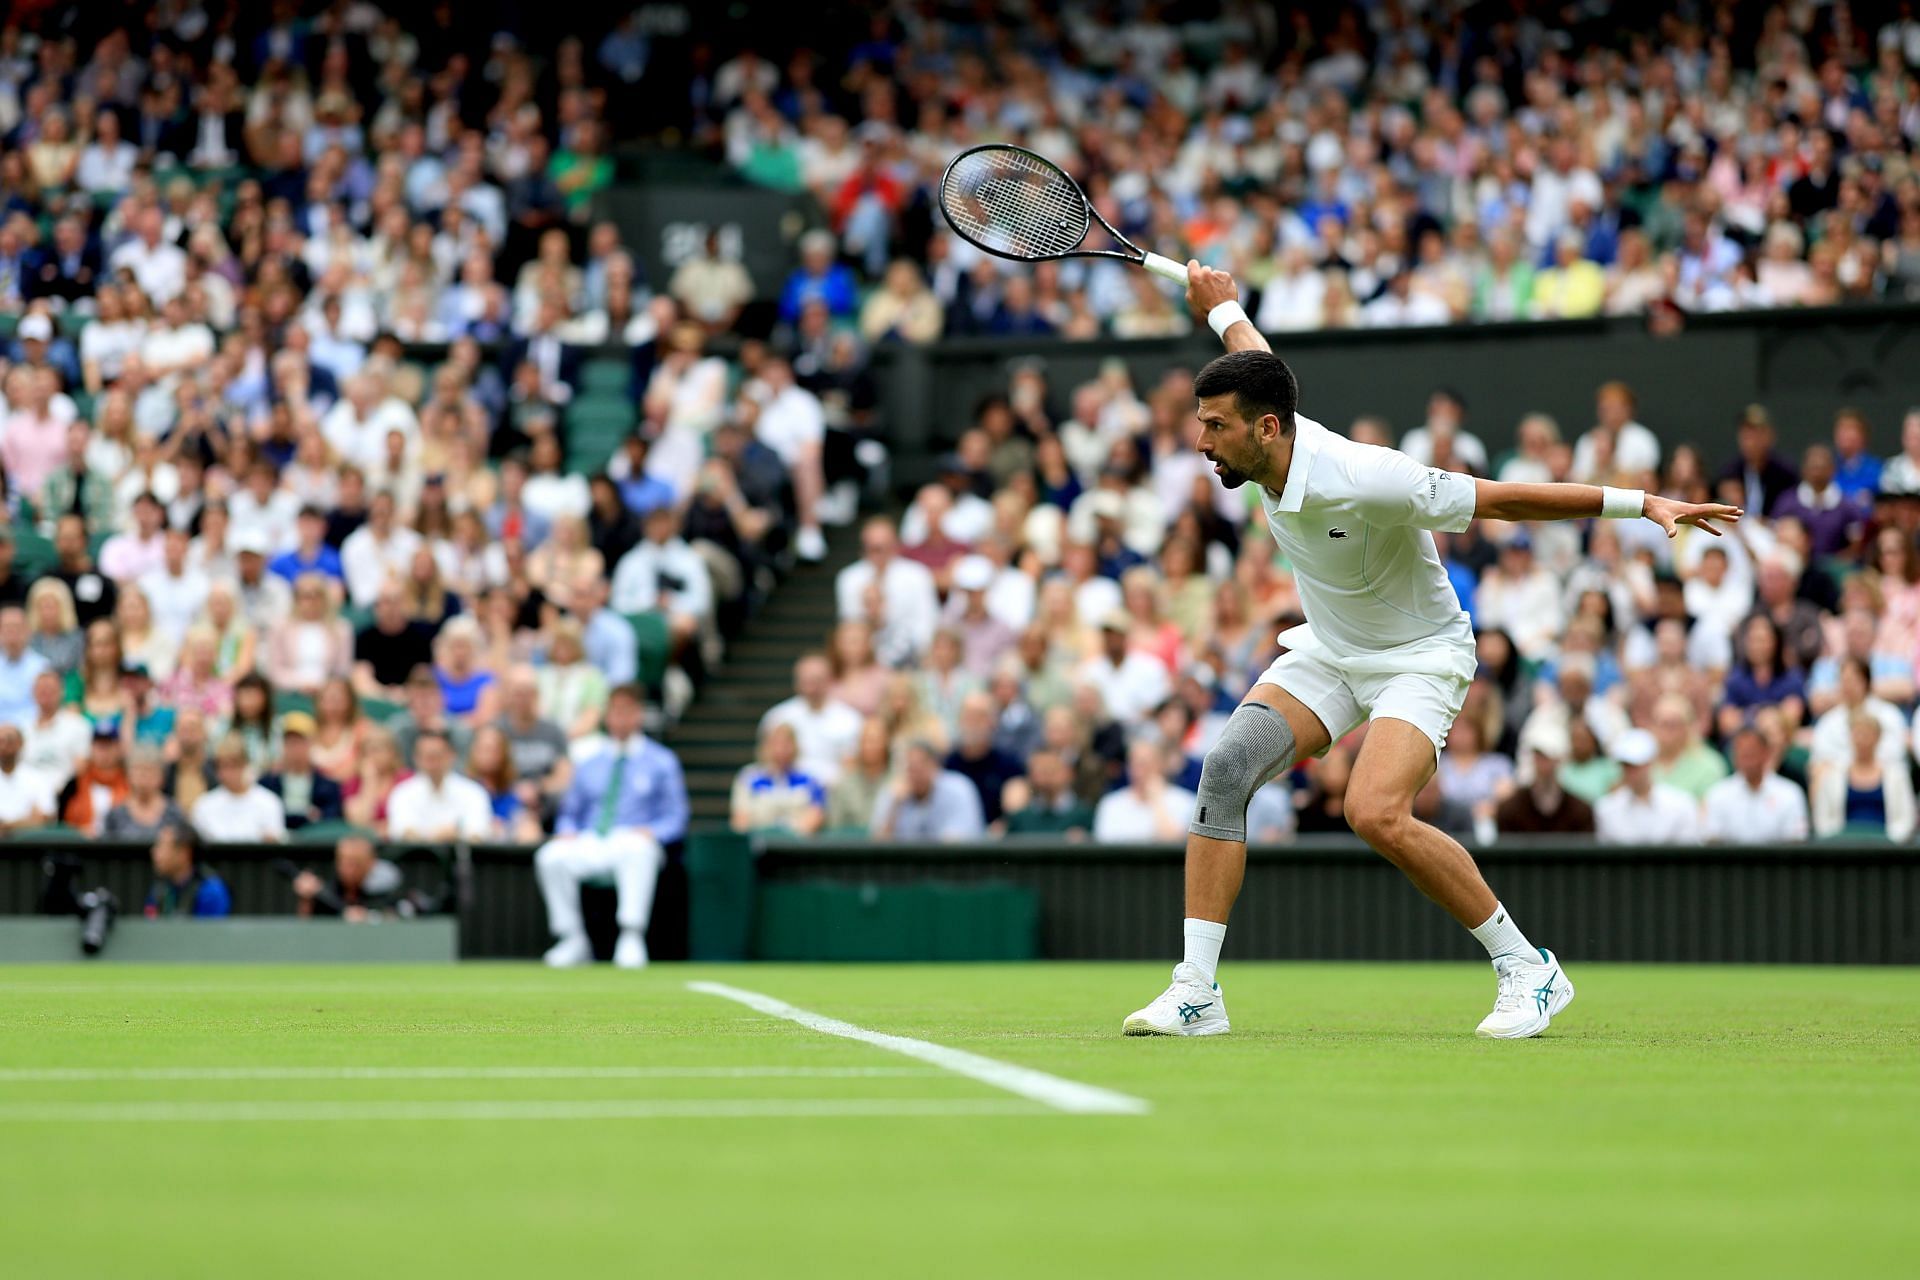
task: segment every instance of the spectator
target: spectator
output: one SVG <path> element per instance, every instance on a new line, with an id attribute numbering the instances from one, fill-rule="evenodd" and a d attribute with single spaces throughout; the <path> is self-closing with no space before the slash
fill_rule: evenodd
<path id="1" fill-rule="evenodd" d="M 1879 490 L 1883 466 L 1880 458 L 1872 453 L 1869 427 L 1865 415 L 1856 408 L 1844 407 L 1835 414 L 1832 428 L 1835 480 L 1845 498 L 1861 506 L 1870 508 Z"/>
<path id="2" fill-rule="evenodd" d="M 366 735 L 360 751 L 356 774 L 342 783 L 343 811 L 345 819 L 354 826 L 374 830 L 384 829 L 388 814 L 388 804 L 393 788 L 410 775 L 393 734 L 385 729 L 372 729 Z"/>
<path id="3" fill-rule="evenodd" d="M 154 877 L 142 910 L 145 918 L 156 919 L 183 916 L 198 919 L 224 918 L 232 914 L 231 893 L 219 874 L 202 863 L 199 835 L 184 819 L 172 818 L 162 823 L 152 835 L 151 861 Z"/>
<path id="4" fill-rule="evenodd" d="M 1810 745 L 1810 759 L 1813 766 L 1829 765 L 1844 767 L 1851 761 L 1854 753 L 1852 720 L 1859 714 L 1868 715 L 1881 727 L 1878 744 L 1886 763 L 1904 767 L 1907 748 L 1907 723 L 1899 708 L 1871 693 L 1869 662 L 1847 655 L 1839 661 L 1838 701 L 1814 721 Z"/>
<path id="5" fill-rule="evenodd" d="M 219 640 L 213 630 L 204 624 L 197 624 L 189 628 L 182 647 L 180 666 L 156 691 L 162 703 L 174 708 L 191 707 L 210 717 L 223 718 L 231 711 L 233 687 L 216 672 Z"/>
<path id="6" fill-rule="evenodd" d="M 825 826 L 831 832 L 864 835 L 890 777 L 892 766 L 892 750 L 887 725 L 878 717 L 867 719 L 862 726 L 856 749 L 845 761 L 837 779 L 829 789 Z"/>
<path id="7" fill-rule="evenodd" d="M 657 611 L 664 613 L 677 651 L 693 641 L 714 615 L 713 587 L 704 559 L 680 537 L 679 518 L 671 507 L 660 507 L 647 514 L 643 525 L 644 537 L 617 565 L 612 576 L 610 606 L 623 615 Z"/>
<path id="8" fill-rule="evenodd" d="M 1807 529 L 1815 556 L 1831 556 L 1857 543 L 1871 514 L 1870 508 L 1846 496 L 1837 481 L 1832 450 L 1825 445 L 1812 445 L 1804 452 L 1799 485 L 1784 492 L 1774 501 L 1768 513 L 1775 520 L 1796 519 Z"/>
<path id="9" fill-rule="evenodd" d="M 1482 722 L 1468 713 L 1457 717 L 1437 761 L 1436 774 L 1443 814 L 1451 819 L 1445 824 L 1460 829 L 1478 829 L 1493 821 L 1500 798 L 1513 784 L 1514 763 L 1502 753 L 1485 749 Z"/>
<path id="10" fill-rule="evenodd" d="M 1806 713 L 1805 684 L 1799 672 L 1782 666 L 1779 633 L 1769 617 L 1757 614 L 1749 619 L 1741 631 L 1739 655 L 1728 675 L 1719 720 L 1721 733 L 1729 737 L 1747 715 L 1759 707 L 1778 706 L 1791 727 L 1799 727 Z"/>
<path id="11" fill-rule="evenodd" d="M 421 547 L 419 534 L 396 522 L 396 506 L 393 495 L 383 490 L 375 493 L 369 505 L 367 523 L 349 536 L 339 550 L 350 602 L 357 608 L 370 608 L 375 602 L 384 583 L 404 578 L 415 551 Z"/>
<path id="12" fill-rule="evenodd" d="M 962 642 L 962 665 L 973 678 L 984 680 L 1016 644 L 1016 635 L 1008 625 L 990 611 L 988 597 L 994 582 L 995 571 L 992 562 L 980 555 L 970 555 L 961 559 L 955 566 L 952 591 L 944 626 L 958 632 Z"/>
<path id="13" fill-rule="evenodd" d="M 927 739 L 915 739 L 907 744 L 900 774 L 878 799 L 868 828 L 875 839 L 907 842 L 934 841 L 946 842 L 980 839 L 986 832 L 978 791 L 965 776 L 940 767 L 938 746 Z"/>
<path id="14" fill-rule="evenodd" d="M 30 629 L 29 646 L 43 657 L 54 672 L 63 677 L 77 668 L 84 649 L 84 643 L 70 591 L 58 578 L 41 578 L 34 583 L 27 595 L 25 610 Z"/>
<path id="15" fill-rule="evenodd" d="M 313 749 L 317 728 L 314 717 L 303 711 L 292 711 L 281 717 L 280 756 L 275 769 L 261 778 L 260 785 L 280 799 L 288 831 L 296 831 L 314 824 L 340 821 L 343 813 L 343 800 L 340 785 L 316 766 Z"/>
<path id="16" fill-rule="evenodd" d="M 403 697 L 407 678 L 418 666 L 431 666 L 436 628 L 409 616 L 403 587 L 391 582 L 380 587 L 373 605 L 371 622 L 359 631 L 354 642 L 353 687 L 360 696 L 393 700 Z"/>
<path id="17" fill-rule="evenodd" d="M 755 296 L 751 279 L 738 261 L 722 252 L 720 230 L 709 229 L 704 241 L 704 251 L 690 256 L 681 262 L 668 283 L 667 293 L 685 308 L 687 314 L 713 333 L 724 332 L 732 328 L 742 309 Z"/>
<path id="18" fill-rule="evenodd" d="M 1849 754 L 1842 760 L 1815 760 L 1812 776 L 1812 831 L 1821 838 L 1850 834 L 1883 838 L 1899 843 L 1910 839 L 1915 829 L 1915 798 L 1903 751 L 1891 760 L 1883 747 L 1885 734 L 1879 718 L 1864 710 L 1848 712 Z"/>
<path id="19" fill-rule="evenodd" d="M 442 844 L 484 841 L 496 832 L 492 800 L 481 785 L 455 771 L 456 755 L 451 737 L 443 730 L 425 727 L 414 736 L 412 754 L 416 772 L 394 786 L 387 799 L 386 833 L 391 840 Z"/>
<path id="20" fill-rule="evenodd" d="M 87 758 L 62 790 L 58 798 L 59 822 L 91 836 L 100 836 L 108 812 L 126 798 L 129 786 L 124 766 L 120 732 L 115 725 L 96 724 Z"/>
<path id="21" fill-rule="evenodd" d="M 349 681 L 336 678 L 323 685 L 315 698 L 315 726 L 310 746 L 310 752 L 317 771 L 342 784 L 356 775 L 360 750 L 372 725 L 370 718 L 363 712 L 358 695 Z"/>
<path id="22" fill-rule="evenodd" d="M 295 584 L 293 613 L 270 632 L 267 640 L 265 662 L 266 676 L 275 686 L 313 695 L 327 680 L 350 674 L 355 641 L 349 624 L 338 616 L 327 580 L 319 574 L 307 574 Z"/>
<path id="23" fill-rule="evenodd" d="M 55 671 L 48 669 L 36 676 L 33 688 L 35 714 L 24 727 L 24 764 L 49 778 L 56 788 L 63 786 L 89 752 L 93 725 L 76 709 L 65 702 L 65 683 Z"/>
<path id="24" fill-rule="evenodd" d="M 1560 768 L 1571 749 L 1570 735 L 1558 725 L 1544 722 L 1540 727 L 1522 735 L 1522 764 L 1516 775 L 1517 786 L 1509 787 L 1494 812 L 1495 827 L 1504 834 L 1592 836 L 1595 830 L 1595 814 L 1588 802 L 1566 792 L 1559 779 Z"/>
<path id="25" fill-rule="evenodd" d="M 1073 674 L 1076 684 L 1090 686 L 1099 691 L 1109 715 L 1127 727 L 1136 726 L 1165 699 L 1172 688 L 1165 665 L 1149 655 L 1129 647 L 1133 621 L 1125 612 L 1115 611 L 1101 619 L 1100 651 L 1083 661 Z"/>
<path id="26" fill-rule="evenodd" d="M 1737 452 L 1716 477 L 1717 492 L 1723 492 L 1726 482 L 1737 482 L 1740 496 L 1735 503 L 1748 512 L 1771 514 L 1777 501 L 1799 483 L 1799 478 L 1791 466 L 1774 452 L 1775 434 L 1771 419 L 1764 407 L 1756 404 L 1748 406 L 1739 420 L 1736 429 Z"/>
<path id="27" fill-rule="evenodd" d="M 457 722 L 469 726 L 488 722 L 498 714 L 499 693 L 493 672 L 480 666 L 480 628 L 471 618 L 461 617 L 450 621 L 443 627 L 435 644 L 436 662 L 432 670 L 440 688 L 446 713 Z"/>
<path id="28" fill-rule="evenodd" d="M 33 686 L 40 672 L 50 669 L 49 660 L 29 647 L 30 636 L 24 611 L 17 605 L 0 606 L 0 724 L 24 726 L 34 717 Z"/>
<path id="29" fill-rule="evenodd" d="M 298 873 L 293 882 L 297 914 L 303 917 L 324 916 L 337 917 L 348 923 L 362 923 L 399 913 L 405 899 L 404 876 L 396 864 L 378 856 L 373 841 L 362 833 L 348 833 L 335 842 L 333 876 L 327 880 L 306 869 Z"/>
<path id="30" fill-rule="evenodd" d="M 1594 803 L 1595 831 L 1602 844 L 1694 844 L 1701 840 L 1700 810 L 1696 802 L 1677 789 L 1654 781 L 1652 766 L 1659 750 L 1652 734 L 1637 728 L 1619 734 L 1611 753 L 1621 767 L 1621 783 Z"/>
<path id="31" fill-rule="evenodd" d="M 1692 703 L 1683 693 L 1666 693 L 1653 703 L 1650 724 L 1657 746 L 1652 772 L 1656 782 L 1679 790 L 1697 802 L 1702 801 L 1712 786 L 1726 776 L 1728 770 L 1724 757 L 1699 738 L 1697 713 Z"/>
<path id="32" fill-rule="evenodd" d="M 611 875 L 617 891 L 616 919 L 620 932 L 613 959 L 617 968 L 643 968 L 649 958 L 643 936 L 651 916 L 655 884 L 668 847 L 685 836 L 689 809 L 681 766 L 672 751 L 642 735 L 643 693 L 629 684 L 611 692 L 606 709 L 607 748 L 580 761 L 555 823 L 556 836 L 536 853 L 536 872 L 556 943 L 544 957 L 549 966 L 566 967 L 587 963 L 593 957 L 578 903 L 582 880 Z"/>
<path id="33" fill-rule="evenodd" d="M 779 303 L 779 319 L 789 324 L 797 322 L 804 303 L 816 299 L 825 304 L 830 314 L 836 317 L 850 317 L 855 310 L 857 299 L 857 283 L 849 268 L 835 261 L 837 245 L 831 232 L 817 229 L 803 235 L 800 244 L 800 262 L 783 286 Z"/>
<path id="34" fill-rule="evenodd" d="M 1133 742 L 1127 754 L 1127 786 L 1102 798 L 1095 810 L 1093 833 L 1095 840 L 1109 843 L 1170 841 L 1183 838 L 1193 818 L 1195 799 L 1194 792 L 1167 784 L 1162 746 L 1143 739 Z"/>
<path id="35" fill-rule="evenodd" d="M 1028 759 L 1024 775 L 1009 780 L 1003 791 L 1004 830 L 1010 835 L 1062 835 L 1070 839 L 1085 838 L 1094 826 L 1094 810 L 1077 796 L 1072 787 L 1072 773 L 1060 753 L 1042 748 L 1033 752 Z"/>
<path id="36" fill-rule="evenodd" d="M 0 723 L 0 836 L 8 836 L 46 826 L 53 818 L 57 805 L 54 783 L 46 776 L 23 762 L 24 736 L 19 726 Z"/>
<path id="37" fill-rule="evenodd" d="M 862 558 L 838 573 L 834 586 L 839 618 L 859 618 L 878 625 L 864 601 L 869 584 L 878 583 L 884 619 L 895 620 L 908 631 L 912 652 L 924 653 L 929 648 L 940 611 L 932 574 L 922 565 L 899 556 L 899 536 L 891 519 L 879 515 L 868 520 L 861 528 Z"/>
<path id="38" fill-rule="evenodd" d="M 830 788 L 837 781 L 841 762 L 854 752 L 861 730 L 862 720 L 858 712 L 831 697 L 832 668 L 825 654 L 812 653 L 802 656 L 794 666 L 794 695 L 772 706 L 762 718 L 759 731 L 762 737 L 774 726 L 784 724 L 793 728 L 799 745 L 798 768 Z"/>
<path id="39" fill-rule="evenodd" d="M 388 723 L 402 760 L 409 769 L 416 767 L 414 748 L 418 737 L 425 731 L 438 731 L 447 735 L 453 744 L 456 757 L 464 756 L 471 742 L 471 727 L 448 713 L 442 682 L 432 668 L 422 666 L 411 672 L 405 687 L 405 711 Z"/>
<path id="40" fill-rule="evenodd" d="M 467 766 L 469 773 L 485 792 L 489 800 L 498 836 L 516 843 L 536 843 L 545 835 L 541 821 L 542 799 L 538 785 L 517 775 L 506 733 L 497 725 L 487 725 L 476 731 Z"/>
<path id="41" fill-rule="evenodd" d="M 974 691 L 961 700 L 958 717 L 958 733 L 953 747 L 944 761 L 944 769 L 967 778 L 975 787 L 980 799 L 983 820 L 990 825 L 999 822 L 1002 814 L 1002 794 L 1009 783 L 1020 777 L 1023 771 L 1019 760 L 998 749 L 996 742 L 999 716 L 991 695 L 983 691 Z"/>
<path id="42" fill-rule="evenodd" d="M 826 791 L 819 781 L 796 768 L 799 741 L 791 724 L 775 723 L 762 734 L 758 762 L 742 769 L 734 781 L 730 806 L 730 827 L 740 833 L 775 833 L 810 837 L 821 829 L 826 817 Z"/>
<path id="43" fill-rule="evenodd" d="M 246 743 L 237 736 L 228 736 L 213 752 L 218 787 L 203 794 L 193 805 L 191 816 L 194 827 L 211 843 L 280 843 L 286 839 L 287 826 L 280 798 L 253 780 L 252 764 Z"/>
<path id="44" fill-rule="evenodd" d="M 1753 727 L 1743 727 L 1732 736 L 1733 775 L 1715 784 L 1708 792 L 1703 807 L 1703 838 L 1710 843 L 1775 845 L 1807 840 L 1809 833 L 1809 815 L 1806 794 L 1798 785 L 1774 772 L 1772 752 L 1764 735 Z"/>
<path id="45" fill-rule="evenodd" d="M 135 747 L 128 753 L 126 772 L 127 788 L 125 797 L 106 813 L 102 831 L 104 838 L 112 840 L 158 840 L 170 833 L 191 839 L 191 846 L 186 851 L 190 856 L 197 853 L 197 835 L 190 826 L 185 811 L 164 789 L 167 771 L 166 756 L 160 747 L 143 744 Z"/>

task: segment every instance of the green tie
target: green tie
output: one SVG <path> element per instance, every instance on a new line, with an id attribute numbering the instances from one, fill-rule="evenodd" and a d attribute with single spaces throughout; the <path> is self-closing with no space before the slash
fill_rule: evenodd
<path id="1" fill-rule="evenodd" d="M 607 786 L 601 801 L 596 821 L 596 834 L 606 836 L 613 827 L 628 758 L 624 752 L 617 755 L 609 776 Z"/>

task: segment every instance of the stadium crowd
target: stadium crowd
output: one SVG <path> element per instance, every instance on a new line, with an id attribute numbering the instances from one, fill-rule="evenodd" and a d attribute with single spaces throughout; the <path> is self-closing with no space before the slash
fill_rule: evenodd
<path id="1" fill-rule="evenodd" d="M 1481 665 L 1418 810 L 1425 818 L 1484 843 L 1503 833 L 1590 833 L 1609 843 L 1789 842 L 1842 834 L 1907 839 L 1915 831 L 1916 665 L 1920 652 L 1920 408 L 1899 424 L 1901 452 L 1882 459 L 1859 412 L 1840 410 L 1829 443 L 1783 459 L 1765 407 L 1751 405 L 1729 432 L 1738 448 L 1715 458 L 1639 422 L 1632 387 L 1613 381 L 1596 389 L 1592 426 L 1571 434 L 1538 413 L 1519 424 L 1517 448 L 1493 454 L 1473 432 L 1460 394 L 1435 389 L 1424 422 L 1397 436 L 1377 417 L 1348 424 L 1353 439 L 1398 446 L 1424 463 L 1513 481 L 1581 480 L 1739 504 L 1751 514 L 1723 538 L 1688 528 L 1672 543 L 1651 521 L 1475 526 L 1435 541 L 1478 636 Z M 1299 614 L 1299 596 L 1247 490 L 1228 491 L 1194 451 L 1192 373 L 1178 368 L 1140 389 L 1117 363 L 1086 385 L 1055 389 L 1031 362 L 993 397 L 899 522 L 874 516 L 861 529 L 861 558 L 837 578 L 839 621 L 824 649 L 797 663 L 793 696 L 766 713 L 760 762 L 742 772 L 733 799 L 736 828 L 860 832 L 891 839 L 970 839 L 997 833 L 1065 833 L 1116 841 L 1178 840 L 1187 829 L 1202 755 Z M 1344 790 L 1362 729 L 1257 792 L 1248 826 L 1256 841 L 1345 830 Z"/>
<path id="2" fill-rule="evenodd" d="M 642 266 L 591 208 L 612 175 L 605 116 L 620 84 L 577 37 L 533 47 L 439 5 L 420 23 L 366 4 L 240 6 L 185 3 L 131 13 L 47 5 L 0 26 L 0 723 L 0 825 L 10 832 L 56 823 L 89 835 L 196 845 L 358 829 L 392 840 L 522 840 L 582 850 L 644 831 L 651 860 L 685 832 L 687 800 L 677 761 L 644 737 L 677 714 L 733 623 L 787 559 L 821 554 L 818 518 L 839 499 L 822 481 L 823 407 L 786 360 L 764 353 L 747 375 L 702 352 L 711 329 L 649 289 Z M 618 400 L 617 434 L 585 439 L 570 406 L 595 392 L 589 348 Z"/>
<path id="3" fill-rule="evenodd" d="M 1510 250 L 1511 268 L 1446 316 L 1531 314 L 1572 227 L 1630 259 L 1635 235 L 1699 307 L 1758 243 L 1782 271 L 1824 269 L 1776 251 L 1789 231 L 1834 250 L 1853 294 L 1887 289 L 1911 234 L 1909 23 L 1856 31 L 1840 8 L 1785 7 L 1665 44 L 1573 45 L 1525 19 L 1467 22 L 1388 6 L 1274 33 L 1261 6 L 1229 6 L 1210 39 L 1140 16 L 1104 29 L 1035 5 L 1025 36 L 978 32 L 939 8 L 879 13 L 844 58 L 800 51 L 778 68 L 749 50 L 688 59 L 687 128 L 764 176 L 789 151 L 833 223 L 804 239 L 771 342 L 731 335 L 755 289 L 716 238 L 656 283 L 593 204 L 614 173 L 606 148 L 658 32 L 638 15 L 598 43 L 565 36 L 537 48 L 437 4 L 417 23 L 363 3 L 245 8 L 182 0 L 135 24 L 76 5 L 0 31 L 0 723 L 0 824 L 131 838 L 266 840 L 343 823 L 391 838 L 547 841 L 543 886 L 630 875 L 686 829 L 679 765 L 652 743 L 783 565 L 825 553 L 823 526 L 851 522 L 877 427 L 870 345 L 957 332 L 1171 333 L 1189 320 L 1142 276 L 1066 267 L 1004 273 L 932 229 L 924 182 L 959 144 L 1011 132 L 1075 162 L 1116 224 L 1245 273 L 1265 328 L 1336 324 L 1341 289 L 1361 314 L 1417 313 L 1433 281 Z M 1191 452 L 1188 376 L 1136 387 L 1123 366 L 1067 388 L 1025 364 L 902 516 L 860 527 L 861 558 L 836 583 L 840 627 L 797 672 L 736 792 L 735 825 L 941 838 L 993 829 L 1175 838 L 1206 742 L 1297 604 L 1284 564 Z M 1442 465 L 1515 476 L 1615 477 L 1694 494 L 1731 484 L 1758 519 L 1725 543 L 1653 544 L 1642 530 L 1476 530 L 1446 546 L 1483 636 L 1486 665 L 1444 759 L 1428 810 L 1464 831 L 1574 821 L 1721 838 L 1768 806 L 1712 800 L 1730 760 L 1751 791 L 1785 797 L 1780 770 L 1812 787 L 1810 826 L 1912 828 L 1906 745 L 1914 690 L 1920 418 L 1881 473 L 1863 421 L 1842 414 L 1829 453 L 1776 459 L 1763 409 L 1740 423 L 1741 455 L 1724 467 L 1636 422 L 1631 389 L 1610 383 L 1577 439 L 1530 417 L 1513 457 L 1490 456 L 1447 391 L 1399 444 Z M 1340 827 L 1345 745 L 1256 796 L 1255 838 Z M 625 417 L 604 450 L 582 432 L 609 345 Z M 1777 188 L 1749 226 L 1713 182 L 1730 156 Z M 1867 221 L 1891 206 L 1898 236 L 1866 257 Z M 1283 260 L 1322 280 L 1325 297 L 1294 289 Z"/>
<path id="4" fill-rule="evenodd" d="M 1912 160 L 1920 129 L 1920 25 L 1910 4 L 1497 5 L 1382 3 L 1346 6 L 1191 5 L 1146 0 L 1132 4 L 891 5 L 842 41 L 814 32 L 792 47 L 748 49 L 694 77 L 695 130 L 754 181 L 813 194 L 829 213 L 848 260 L 836 265 L 826 240 L 786 287 L 784 318 L 817 304 L 877 342 L 982 333 L 1071 338 L 1182 333 L 1191 323 L 1165 284 L 1111 262 L 1077 261 L 1015 271 L 945 230 L 933 206 L 940 174 L 953 155 L 980 142 L 1014 141 L 1060 163 L 1082 181 L 1100 214 L 1140 246 L 1233 271 L 1255 296 L 1248 310 L 1266 331 L 1642 314 L 1671 327 L 1689 313 L 1920 297 L 1920 179 Z M 861 303 L 854 275 L 880 286 Z"/>

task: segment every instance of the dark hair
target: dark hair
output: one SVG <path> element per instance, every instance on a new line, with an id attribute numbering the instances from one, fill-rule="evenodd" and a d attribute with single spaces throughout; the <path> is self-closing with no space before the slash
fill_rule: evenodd
<path id="1" fill-rule="evenodd" d="M 1283 433 L 1292 432 L 1299 393 L 1298 383 L 1292 371 L 1282 359 L 1268 351 L 1248 350 L 1225 354 L 1208 363 L 1195 378 L 1193 386 L 1195 397 L 1202 398 L 1233 394 L 1239 415 L 1251 421 L 1270 414 L 1279 418 Z"/>
<path id="2" fill-rule="evenodd" d="M 188 821 L 175 819 L 165 822 L 157 834 L 169 834 L 188 855 L 189 859 L 197 865 L 202 851 L 200 838 L 196 828 Z"/>
<path id="3" fill-rule="evenodd" d="M 638 683 L 627 683 L 612 687 L 607 696 L 609 701 L 616 699 L 623 699 L 631 702 L 643 708 L 646 704 L 646 697 L 644 689 Z"/>
<path id="4" fill-rule="evenodd" d="M 414 743 L 416 750 L 420 744 L 430 740 L 437 740 L 443 743 L 451 750 L 453 746 L 451 735 L 447 730 L 435 727 L 423 727 L 415 734 Z"/>

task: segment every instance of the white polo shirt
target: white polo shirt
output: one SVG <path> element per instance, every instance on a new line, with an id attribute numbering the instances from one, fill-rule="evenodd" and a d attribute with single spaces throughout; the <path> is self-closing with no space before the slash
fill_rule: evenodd
<path id="1" fill-rule="evenodd" d="M 55 785 L 47 775 L 25 764 L 24 756 L 11 772 L 0 771 L 0 822 L 18 822 L 36 813 L 50 819 L 57 810 Z"/>
<path id="2" fill-rule="evenodd" d="M 224 787 L 217 787 L 204 794 L 194 803 L 190 818 L 201 837 L 210 842 L 279 842 L 285 840 L 286 832 L 284 810 L 280 798 L 256 783 L 246 791 L 237 795 Z"/>
<path id="3" fill-rule="evenodd" d="M 458 838 L 470 841 L 486 840 L 493 832 L 494 817 L 491 801 L 484 787 L 472 779 L 450 772 L 437 789 L 424 773 L 416 774 L 395 786 L 387 799 L 388 835 L 395 840 L 436 838 L 447 827 L 452 827 Z"/>
<path id="4" fill-rule="evenodd" d="M 1745 778 L 1736 773 L 1712 785 L 1704 799 L 1704 838 L 1711 843 L 1742 844 L 1763 844 L 1805 841 L 1809 835 L 1809 813 L 1806 795 L 1800 786 L 1776 773 L 1767 774 L 1757 789 L 1749 786 Z"/>
<path id="5" fill-rule="evenodd" d="M 1466 658 L 1472 657 L 1472 627 L 1443 568 L 1430 530 L 1464 531 L 1475 516 L 1476 486 L 1471 476 L 1422 466 L 1398 451 L 1354 442 L 1296 413 L 1294 450 L 1284 489 L 1277 497 L 1262 486 L 1259 496 L 1275 540 L 1291 561 L 1311 637 L 1333 657 L 1378 653 L 1431 639 L 1443 647 L 1464 646 Z M 1471 678 L 1473 667 L 1467 664 L 1463 678 Z"/>
<path id="6" fill-rule="evenodd" d="M 1597 839 L 1605 844 L 1696 844 L 1700 842 L 1699 808 L 1687 794 L 1669 785 L 1655 783 L 1644 801 L 1624 784 L 1603 796 L 1593 805 Z"/>

